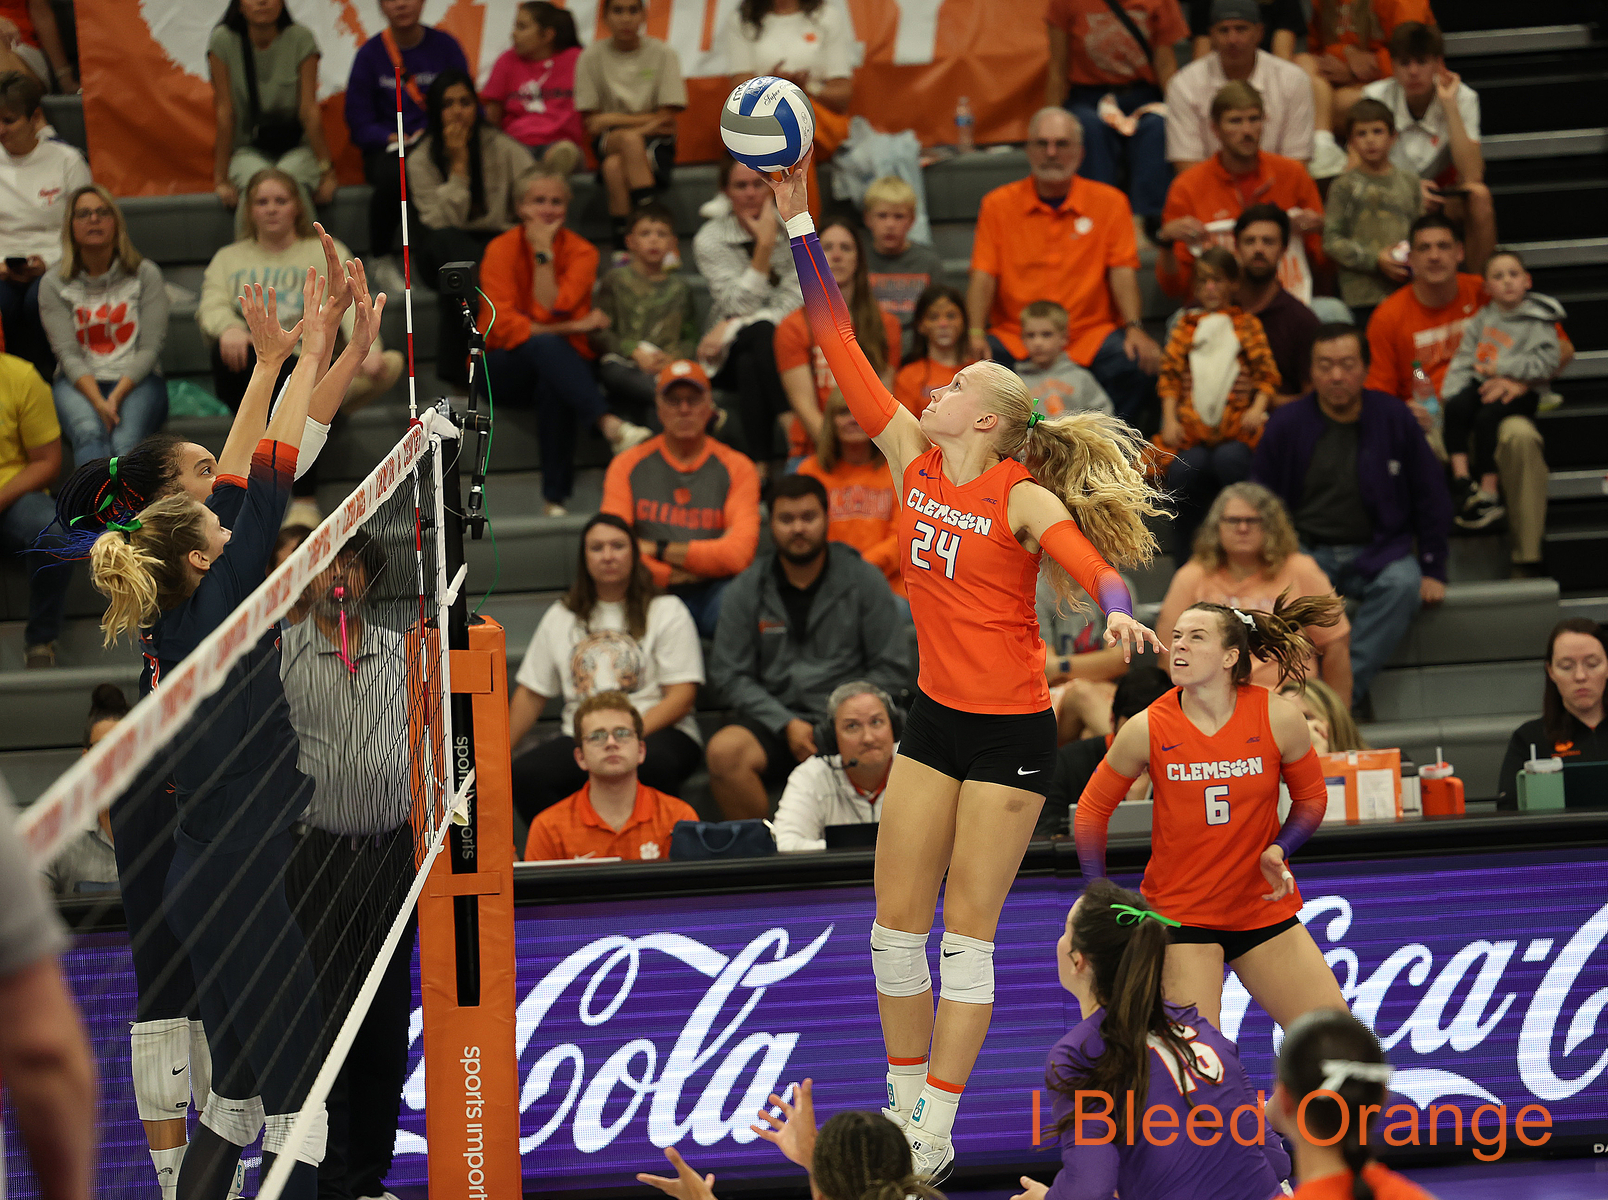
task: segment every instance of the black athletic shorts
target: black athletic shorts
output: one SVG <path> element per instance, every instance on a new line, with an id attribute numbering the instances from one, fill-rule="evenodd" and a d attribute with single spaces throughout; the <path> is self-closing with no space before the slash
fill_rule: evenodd
<path id="1" fill-rule="evenodd" d="M 648 160 L 654 175 L 655 186 L 661 190 L 669 186 L 676 155 L 676 139 L 672 136 L 646 138 L 645 145 Z M 601 166 L 605 156 L 603 146 L 610 130 L 595 136 L 592 141 L 592 148 L 599 166 L 596 176 L 599 183 L 604 182 Z"/>
<path id="2" fill-rule="evenodd" d="M 1001 784 L 1043 794 L 1048 792 L 1053 778 L 1057 741 L 1057 724 L 1052 709 L 1026 714 L 978 714 L 945 707 L 918 690 L 905 723 L 898 753 L 954 779 Z"/>
<path id="3" fill-rule="evenodd" d="M 1192 926 L 1183 926 L 1168 930 L 1173 944 L 1219 944 L 1222 948 L 1225 963 L 1229 963 L 1251 950 L 1299 924 L 1298 916 L 1292 916 L 1280 922 L 1257 929 L 1238 931 L 1221 930 Z"/>

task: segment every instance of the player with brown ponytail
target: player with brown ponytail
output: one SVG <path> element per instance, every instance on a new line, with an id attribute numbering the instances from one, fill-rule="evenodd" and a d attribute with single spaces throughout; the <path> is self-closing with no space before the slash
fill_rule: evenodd
<path id="1" fill-rule="evenodd" d="M 1185 610 L 1176 621 L 1167 663 L 1175 688 L 1123 726 L 1076 809 L 1074 831 L 1085 878 L 1104 876 L 1106 827 L 1112 811 L 1141 771 L 1148 769 L 1154 786 L 1152 851 L 1141 888 L 1150 904 L 1177 922 L 1167 953 L 1165 988 L 1170 1001 L 1194 1005 L 1214 1025 L 1219 1018 L 1225 961 L 1274 1020 L 1283 1026 L 1316 1007 L 1345 1007 L 1339 987 L 1320 951 L 1297 917 L 1303 902 L 1286 862 L 1322 819 L 1327 806 L 1327 788 L 1300 708 L 1249 681 L 1253 655 L 1277 662 L 1281 680 L 1299 677 L 1313 649 L 1303 627 L 1332 625 L 1343 613 L 1342 600 L 1331 595 L 1277 600 L 1271 613 L 1200 603 Z M 1281 777 L 1292 797 L 1291 812 L 1282 827 L 1277 818 Z"/>
<path id="2" fill-rule="evenodd" d="M 1369 1119 L 1384 1112 L 1391 1069 L 1373 1032 L 1343 1009 L 1324 1009 L 1307 1013 L 1287 1028 L 1277 1067 L 1278 1082 L 1267 1106 L 1269 1123 L 1290 1140 L 1299 1185 L 1295 1200 L 1433 1200 L 1431 1194 L 1373 1160 L 1368 1141 Z"/>
<path id="3" fill-rule="evenodd" d="M 1055 953 L 1060 983 L 1078 999 L 1083 1019 L 1050 1052 L 1045 1081 L 1052 1092 L 1053 1133 L 1061 1147 L 1063 1168 L 1049 1188 L 1024 1176 L 1018 1200 L 1105 1200 L 1113 1194 L 1176 1200 L 1263 1200 L 1278 1193 L 1291 1165 L 1276 1137 L 1251 1138 L 1243 1124 L 1208 1144 L 1183 1137 L 1168 1139 L 1149 1132 L 1156 1128 L 1185 1128 L 1192 1108 L 1212 1106 L 1227 1127 L 1242 1106 L 1256 1112 L 1257 1097 L 1230 1041 L 1191 1007 L 1166 1002 L 1162 991 L 1170 921 L 1151 909 L 1145 898 L 1102 878 L 1091 881 L 1070 911 Z M 1130 1095 L 1134 1124 L 1143 1122 L 1146 1135 L 1128 1127 Z M 1105 1119 L 1114 1127 L 1108 1143 L 1093 1144 L 1106 1136 Z"/>

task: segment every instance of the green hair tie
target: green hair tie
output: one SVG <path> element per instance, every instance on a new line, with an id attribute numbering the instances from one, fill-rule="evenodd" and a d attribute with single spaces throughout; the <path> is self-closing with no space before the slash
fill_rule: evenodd
<path id="1" fill-rule="evenodd" d="M 116 521 L 109 521 L 105 524 L 107 529 L 122 532 L 128 535 L 142 528 L 142 522 L 136 517 L 131 517 L 128 523 L 120 523 Z"/>
<path id="2" fill-rule="evenodd" d="M 1038 402 L 1035 398 L 1034 403 L 1034 410 L 1030 415 L 1027 422 L 1027 429 L 1030 431 L 1040 422 L 1045 419 L 1043 413 L 1038 410 Z"/>
<path id="3" fill-rule="evenodd" d="M 1116 920 L 1119 925 L 1125 926 L 1137 924 L 1147 917 L 1155 920 L 1165 926 L 1180 927 L 1181 921 L 1168 918 L 1153 910 L 1139 908 L 1121 903 L 1114 903 L 1109 906 L 1118 913 Z"/>

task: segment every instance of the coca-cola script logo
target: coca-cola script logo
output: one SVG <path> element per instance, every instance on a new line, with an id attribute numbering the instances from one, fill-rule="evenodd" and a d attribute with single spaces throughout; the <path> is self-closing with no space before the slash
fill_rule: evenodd
<path id="1" fill-rule="evenodd" d="M 543 1051 L 527 1069 L 519 1103 L 522 1114 L 550 1096 L 552 1113 L 535 1132 L 521 1136 L 522 1155 L 544 1145 L 566 1122 L 576 1150 L 590 1154 L 607 1148 L 647 1105 L 647 1134 L 654 1146 L 667 1147 L 688 1138 L 705 1147 L 727 1138 L 740 1146 L 758 1139 L 749 1127 L 755 1111 L 780 1087 L 800 1034 L 744 1029 L 768 989 L 802 970 L 830 939 L 834 926 L 827 925 L 811 942 L 789 955 L 790 934 L 783 928 L 769 928 L 731 956 L 689 937 L 671 932 L 597 938 L 568 956 L 525 995 L 516 1013 L 516 1046 L 523 1069 L 531 1043 Z M 694 974 L 685 986 L 705 988 L 662 1060 L 659 1043 L 649 1036 L 625 1036 L 653 1030 L 622 1028 L 619 1043 L 600 1063 L 574 1041 L 552 1043 L 539 1037 L 548 1018 L 578 1019 L 586 1028 L 605 1025 L 622 1010 L 645 966 L 657 970 L 676 964 Z M 425 1104 L 422 1060 L 404 1088 L 404 1103 L 418 1111 Z M 424 1150 L 424 1140 L 404 1130 L 395 1147 L 399 1153 Z M 416 1011 L 411 1034 L 418 1038 L 423 1022 Z M 694 1075 L 701 1079 L 700 1091 L 688 1086 Z"/>
<path id="2" fill-rule="evenodd" d="M 1554 955 L 1556 937 L 1502 940 L 1472 939 L 1438 964 L 1429 947 L 1418 941 L 1402 944 L 1365 975 L 1358 953 L 1341 943 L 1353 926 L 1353 905 L 1344 895 L 1330 894 L 1308 900 L 1299 914 L 1334 969 L 1352 1013 L 1373 1028 L 1397 1068 L 1390 1086 L 1423 1107 L 1442 1097 L 1467 1096 L 1495 1104 L 1515 1101 L 1516 1097 L 1499 1096 L 1466 1075 L 1451 1069 L 1411 1065 L 1416 1055 L 1471 1054 L 1492 1036 L 1515 1042 L 1517 1074 L 1530 1095 L 1543 1102 L 1565 1101 L 1592 1086 L 1608 1067 L 1608 1047 L 1586 1062 L 1562 1062 L 1598 1033 L 1598 1021 L 1608 1003 L 1608 985 L 1595 990 L 1576 1007 L 1559 1044 L 1559 1024 L 1572 993 L 1581 981 L 1608 981 L 1608 963 L 1591 960 L 1608 936 L 1608 903 L 1596 911 Z M 1223 990 L 1222 1033 L 1237 1042 L 1251 997 L 1232 974 Z M 1422 988 L 1433 977 L 1404 1022 L 1392 1029 L 1380 1027 L 1380 1014 L 1393 988 Z M 1522 963 L 1552 962 L 1535 990 L 1503 987 L 1503 979 L 1516 953 Z M 1272 1047 L 1276 1053 L 1283 1034 L 1275 1028 Z"/>

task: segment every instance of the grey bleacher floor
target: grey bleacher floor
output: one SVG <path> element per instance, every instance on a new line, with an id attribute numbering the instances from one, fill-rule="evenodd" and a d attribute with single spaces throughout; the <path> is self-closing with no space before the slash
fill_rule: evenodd
<path id="1" fill-rule="evenodd" d="M 1565 614 L 1608 618 L 1608 87 L 1604 87 L 1602 32 L 1583 22 L 1526 29 L 1494 29 L 1521 17 L 1491 0 L 1469 0 L 1440 13 L 1453 65 L 1484 99 L 1484 150 L 1504 241 L 1520 243 L 1540 289 L 1564 300 L 1578 355 L 1558 387 L 1565 404 L 1539 418 L 1554 471 L 1549 494 L 1546 580 L 1507 580 L 1507 538 L 1490 535 L 1454 539 L 1451 584 L 1444 606 L 1423 612 L 1374 689 L 1375 722 L 1363 731 L 1373 745 L 1398 745 L 1415 761 L 1428 761 L 1440 746 L 1465 780 L 1471 801 L 1494 797 L 1497 767 L 1511 730 L 1539 710 L 1542 675 L 1538 657 L 1548 629 Z M 508 627 L 510 671 L 515 670 L 540 616 L 571 581 L 580 528 L 599 500 L 607 447 L 590 434 L 579 443 L 572 517 L 541 517 L 533 418 L 513 397 L 501 397 L 487 501 L 497 539 L 468 543 L 471 604 L 497 579 L 483 610 Z M 103 679 L 133 688 L 139 660 L 130 647 L 102 650 L 96 620 L 103 606 L 80 569 L 75 573 L 57 670 L 22 670 L 26 582 L 14 563 L 0 565 L 0 771 L 26 803 L 76 756 L 88 694 Z M 175 307 L 163 359 L 165 374 L 210 386 L 208 353 L 192 318 L 205 263 L 233 234 L 232 217 L 209 195 L 128 198 L 122 201 L 133 240 L 189 298 Z M 949 281 L 964 287 L 978 202 L 988 190 L 1026 174 L 1021 150 L 998 147 L 938 164 L 926 170 L 930 220 Z M 406 426 L 405 390 L 401 385 L 380 403 L 339 419 L 319 464 L 326 512 L 402 435 Z M 708 294 L 690 258 L 698 206 L 715 192 L 714 167 L 680 166 L 667 196 L 700 317 Z M 430 370 L 436 348 L 436 302 L 428 281 L 415 279 L 413 305 L 421 403 L 444 393 Z M 348 187 L 319 216 L 355 253 L 367 256 L 367 187 Z M 600 243 L 609 231 L 601 197 L 589 174 L 576 177 L 570 224 Z M 83 114 L 75 96 L 47 99 L 47 116 L 61 137 L 84 146 Z M 1157 334 L 1174 304 L 1159 293 L 1147 244 L 1140 274 L 1147 320 Z M 225 419 L 170 421 L 172 430 L 217 450 L 228 430 Z M 1160 560 L 1135 578 L 1140 600 L 1154 605 L 1164 594 L 1172 563 Z M 402 346 L 403 307 L 392 302 L 384 315 L 386 345 Z M 722 720 L 718 700 L 703 689 L 699 717 L 707 732 Z M 1559 20 L 1586 21 L 1588 8 L 1570 1 Z M 690 798 L 711 816 L 707 795 L 697 788 Z"/>

